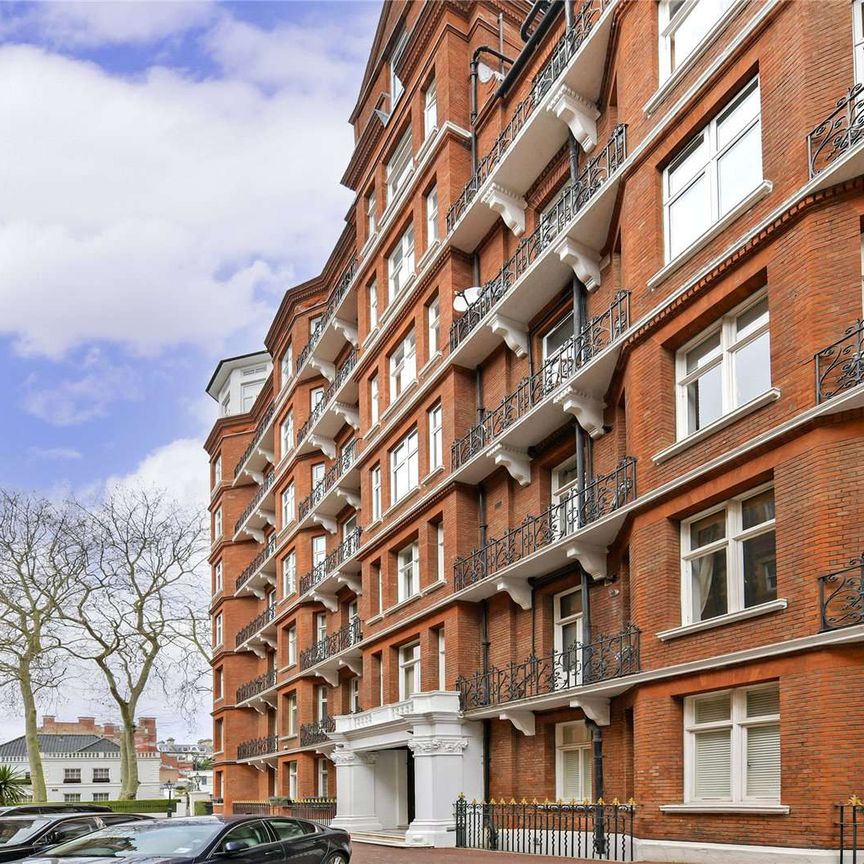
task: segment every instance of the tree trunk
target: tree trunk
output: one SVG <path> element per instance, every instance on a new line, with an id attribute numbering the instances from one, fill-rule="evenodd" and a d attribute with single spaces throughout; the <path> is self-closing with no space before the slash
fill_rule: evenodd
<path id="1" fill-rule="evenodd" d="M 136 799 L 139 785 L 137 758 L 134 736 L 134 715 L 127 707 L 121 709 L 122 728 L 120 735 L 121 761 L 121 789 L 119 795 L 120 800 Z"/>
<path id="2" fill-rule="evenodd" d="M 33 692 L 29 666 L 23 659 L 20 666 L 19 682 L 24 708 L 25 730 L 25 739 L 30 771 L 32 795 L 34 803 L 45 803 L 47 799 L 47 793 L 37 731 L 38 726 L 37 709 Z"/>

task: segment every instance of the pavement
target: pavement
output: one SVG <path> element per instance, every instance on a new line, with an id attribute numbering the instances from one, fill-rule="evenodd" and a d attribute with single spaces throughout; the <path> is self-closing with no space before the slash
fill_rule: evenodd
<path id="1" fill-rule="evenodd" d="M 553 857 L 470 849 L 401 848 L 360 843 L 353 843 L 351 864 L 437 864 L 441 862 L 445 864 L 598 864 L 584 859 Z"/>

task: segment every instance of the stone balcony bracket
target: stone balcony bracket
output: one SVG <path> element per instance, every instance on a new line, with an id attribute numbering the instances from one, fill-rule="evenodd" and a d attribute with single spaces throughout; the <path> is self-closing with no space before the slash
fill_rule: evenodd
<path id="1" fill-rule="evenodd" d="M 565 551 L 568 558 L 578 560 L 582 567 L 594 580 L 599 581 L 605 579 L 607 575 L 607 558 L 608 550 L 603 547 L 598 547 L 583 543 L 576 542 L 567 546 Z"/>
<path id="2" fill-rule="evenodd" d="M 531 480 L 530 460 L 527 450 L 509 447 L 500 443 L 492 446 L 489 451 L 489 455 L 493 460 L 495 465 L 503 465 L 514 479 L 523 487 L 528 485 Z"/>
<path id="3" fill-rule="evenodd" d="M 264 473 L 261 471 L 257 471 L 250 469 L 245 469 L 244 473 L 251 477 L 259 486 L 263 484 L 264 480 Z"/>
<path id="4" fill-rule="evenodd" d="M 350 655 L 343 658 L 340 658 L 339 663 L 340 668 L 346 668 L 356 676 L 360 676 L 362 673 L 362 657 L 358 656 L 351 657 Z"/>
<path id="5" fill-rule="evenodd" d="M 320 602 L 329 612 L 336 613 L 339 609 L 339 603 L 335 595 L 328 594 L 320 591 L 313 591 L 310 596 L 310 600 Z"/>
<path id="6" fill-rule="evenodd" d="M 267 449 L 261 446 L 257 447 L 257 452 L 264 457 L 269 464 L 274 465 L 274 451 L 271 449 Z"/>
<path id="7" fill-rule="evenodd" d="M 263 519 L 264 518 L 267 523 L 273 527 L 275 527 L 276 523 L 276 515 L 274 511 L 260 509 L 259 512 Z"/>
<path id="8" fill-rule="evenodd" d="M 262 545 L 265 541 L 265 536 L 263 531 L 256 528 L 247 527 L 243 530 L 255 540 Z"/>
<path id="9" fill-rule="evenodd" d="M 553 401 L 565 412 L 571 414 L 579 423 L 592 439 L 597 439 L 605 433 L 604 416 L 605 403 L 592 395 L 583 392 L 573 387 L 569 387 L 556 396 Z"/>
<path id="10" fill-rule="evenodd" d="M 547 110 L 567 125 L 574 137 L 585 153 L 591 152 L 597 144 L 597 123 L 600 113 L 594 104 L 571 89 L 563 83 L 547 105 Z"/>
<path id="11" fill-rule="evenodd" d="M 341 417 L 348 424 L 358 431 L 360 427 L 359 412 L 357 407 L 349 404 L 337 401 L 333 406 L 334 413 Z"/>
<path id="12" fill-rule="evenodd" d="M 321 514 L 316 514 L 312 517 L 314 522 L 324 528 L 329 534 L 336 534 L 338 529 L 338 524 L 334 518 Z"/>
<path id="13" fill-rule="evenodd" d="M 525 581 L 516 577 L 510 576 L 502 576 L 497 579 L 495 583 L 497 591 L 503 591 L 509 594 L 512 600 L 521 608 L 526 611 L 530 609 L 532 605 L 532 594 L 530 585 Z"/>
<path id="14" fill-rule="evenodd" d="M 335 459 L 337 451 L 336 445 L 334 440 L 314 434 L 309 436 L 309 442 L 315 447 L 319 448 L 329 459 Z"/>
<path id="15" fill-rule="evenodd" d="M 535 716 L 534 712 L 527 710 L 513 710 L 504 712 L 499 715 L 499 720 L 509 720 L 515 728 L 525 736 L 534 736 L 536 731 L 535 722 Z"/>
<path id="16" fill-rule="evenodd" d="M 555 252 L 564 264 L 571 267 L 577 277 L 586 287 L 589 292 L 596 290 L 601 283 L 601 274 L 600 267 L 601 257 L 599 253 L 585 245 L 569 237 L 565 237 L 555 248 Z"/>
<path id="17" fill-rule="evenodd" d="M 593 720 L 598 726 L 610 726 L 610 700 L 608 697 L 596 696 L 584 696 L 575 698 L 570 701 L 570 708 L 580 708 L 589 719 Z"/>
<path id="18" fill-rule="evenodd" d="M 362 594 L 362 582 L 359 574 L 340 574 L 337 578 L 337 583 L 346 587 L 358 596 Z"/>
<path id="19" fill-rule="evenodd" d="M 500 314 L 493 314 L 490 319 L 488 325 L 493 333 L 501 336 L 508 347 L 518 357 L 522 358 L 528 356 L 528 334 L 527 325 Z"/>
<path id="20" fill-rule="evenodd" d="M 315 356 L 314 351 L 309 357 L 309 365 L 319 371 L 328 381 L 333 382 L 336 376 L 336 367 L 334 363 L 322 359 Z"/>
<path id="21" fill-rule="evenodd" d="M 357 325 L 338 317 L 333 319 L 333 325 L 336 330 L 342 333 L 346 340 L 350 342 L 355 349 L 359 344 Z"/>
<path id="22" fill-rule="evenodd" d="M 324 680 L 330 687 L 337 687 L 339 683 L 339 673 L 338 668 L 322 668 L 324 669 L 315 670 L 314 674 Z"/>
<path id="23" fill-rule="evenodd" d="M 360 508 L 361 501 L 359 493 L 353 490 L 343 487 L 337 487 L 335 491 L 337 496 L 355 509 L 359 510 Z"/>
<path id="24" fill-rule="evenodd" d="M 527 205 L 525 199 L 516 193 L 494 182 L 481 198 L 481 202 L 500 215 L 507 226 L 516 237 L 521 236 L 525 230 L 525 210 Z"/>

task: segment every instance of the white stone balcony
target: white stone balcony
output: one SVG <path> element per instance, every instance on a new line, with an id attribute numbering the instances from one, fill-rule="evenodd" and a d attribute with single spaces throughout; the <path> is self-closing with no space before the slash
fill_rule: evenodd
<path id="1" fill-rule="evenodd" d="M 235 582 L 235 597 L 253 596 L 263 600 L 269 588 L 276 586 L 276 563 L 275 559 L 276 543 L 275 533 L 268 536 L 265 546 L 237 578 Z"/>
<path id="2" fill-rule="evenodd" d="M 338 370 L 335 377 L 299 432 L 296 451 L 298 455 L 320 450 L 332 460 L 336 455 L 335 437 L 346 423 L 352 426 L 356 432 L 359 428 L 359 413 L 358 406 L 359 386 L 352 376 L 358 355 L 357 350 L 353 349 Z"/>
<path id="3" fill-rule="evenodd" d="M 331 612 L 337 612 L 339 605 L 336 595 L 343 587 L 347 587 L 356 594 L 360 594 L 362 589 L 360 575 L 361 566 L 357 557 L 360 547 L 362 528 L 358 527 L 349 534 L 341 544 L 322 561 L 301 578 L 299 587 L 301 596 L 308 594 L 310 600 L 321 602 Z"/>
<path id="4" fill-rule="evenodd" d="M 333 535 L 337 532 L 338 526 L 336 518 L 346 505 L 359 509 L 360 505 L 360 474 L 357 464 L 359 448 L 356 439 L 345 446 L 341 454 L 310 494 L 300 503 L 298 517 L 298 528 L 302 529 L 318 523 Z"/>
<path id="5" fill-rule="evenodd" d="M 274 463 L 274 431 L 273 426 L 274 408 L 272 404 L 259 423 L 249 445 L 235 467 L 234 478 L 234 485 L 245 485 L 253 482 L 261 484 L 269 466 Z"/>

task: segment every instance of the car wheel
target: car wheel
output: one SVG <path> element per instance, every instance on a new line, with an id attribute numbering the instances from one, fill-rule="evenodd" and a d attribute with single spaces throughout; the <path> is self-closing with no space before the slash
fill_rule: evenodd
<path id="1" fill-rule="evenodd" d="M 345 854 L 338 852 L 332 854 L 326 859 L 325 864 L 348 864 L 349 859 Z"/>

